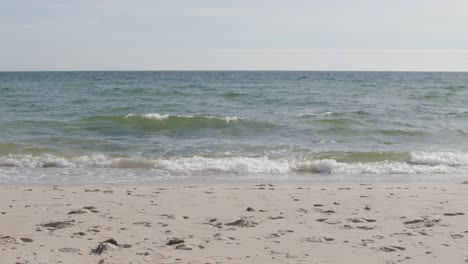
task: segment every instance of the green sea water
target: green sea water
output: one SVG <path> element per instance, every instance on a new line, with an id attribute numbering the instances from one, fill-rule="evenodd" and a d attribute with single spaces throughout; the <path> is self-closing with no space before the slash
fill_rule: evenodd
<path id="1" fill-rule="evenodd" d="M 0 183 L 43 183 L 144 182 L 179 179 L 235 180 L 248 179 L 289 180 L 393 180 L 447 180 L 464 178 L 468 171 L 468 73 L 364 72 L 0 72 Z"/>

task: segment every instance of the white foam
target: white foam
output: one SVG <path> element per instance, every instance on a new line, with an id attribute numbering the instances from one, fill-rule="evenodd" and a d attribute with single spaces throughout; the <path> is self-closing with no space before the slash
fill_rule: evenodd
<path id="1" fill-rule="evenodd" d="M 448 166 L 441 165 L 439 166 L 415 165 L 402 162 L 381 162 L 363 163 L 359 162 L 355 163 L 348 163 L 338 162 L 332 159 L 325 159 L 323 160 L 319 160 L 308 162 L 299 162 L 295 167 L 296 171 L 305 172 L 333 174 L 409 174 L 437 174 L 454 172 L 454 169 Z"/>
<path id="2" fill-rule="evenodd" d="M 68 161 L 64 158 L 54 156 L 49 154 L 45 154 L 40 156 L 24 155 L 18 155 L 10 154 L 6 156 L 0 157 L 0 166 L 5 167 L 21 167 L 36 168 L 41 167 L 39 168 L 46 167 L 68 167 L 74 165 Z"/>
<path id="3" fill-rule="evenodd" d="M 48 168 L 52 167 L 65 168 L 123 168 L 148 167 L 146 161 L 140 158 L 111 158 L 101 154 L 90 155 L 68 158 L 49 154 L 45 154 L 38 156 L 15 154 L 10 154 L 6 156 L 0 157 L 0 167 L 38 168 Z"/>
<path id="4" fill-rule="evenodd" d="M 328 111 L 330 112 L 316 113 L 303 113 L 296 115 L 299 117 L 310 117 L 325 116 L 329 116 L 338 114 L 340 113 L 336 112 Z"/>
<path id="5" fill-rule="evenodd" d="M 167 120 L 169 117 L 169 115 L 167 114 L 161 114 L 163 115 L 156 113 L 150 113 L 142 115 L 142 117 L 149 119 L 163 120 Z"/>
<path id="6" fill-rule="evenodd" d="M 148 119 L 163 120 L 167 120 L 169 117 L 169 115 L 167 114 L 149 113 L 147 114 L 140 115 L 132 114 L 128 114 L 124 117 L 126 118 L 130 118 L 132 117 L 139 116 Z"/>
<path id="7" fill-rule="evenodd" d="M 410 158 L 409 163 L 413 164 L 426 165 L 438 165 L 459 166 L 464 166 L 468 165 L 468 154 L 459 152 L 419 152 L 413 151 L 415 152 L 410 152 Z"/>
<path id="8" fill-rule="evenodd" d="M 158 169 L 187 173 L 198 172 L 213 172 L 236 173 L 255 173 L 278 174 L 284 174 L 290 172 L 290 167 L 287 161 L 274 161 L 265 157 L 257 158 L 242 157 L 226 158 L 213 158 L 193 157 L 191 158 L 182 158 L 170 160 L 161 160 L 155 163 L 155 168 Z"/>
<path id="9" fill-rule="evenodd" d="M 468 172 L 467 167 L 459 164 L 466 164 L 467 160 L 455 155 L 430 153 L 432 155 L 426 154 L 419 156 L 413 155 L 409 162 L 386 161 L 380 162 L 359 162 L 351 163 L 339 162 L 333 159 L 311 160 L 279 159 L 270 159 L 266 157 L 234 157 L 212 158 L 197 157 L 153 159 L 139 157 L 129 158 L 110 157 L 98 154 L 68 158 L 46 154 L 38 156 L 26 155 L 9 155 L 0 157 L 0 167 L 39 168 L 55 167 L 60 168 L 113 168 L 122 169 L 151 168 L 160 172 L 166 172 L 172 174 L 183 174 L 187 175 L 205 173 L 264 174 L 283 174 L 294 173 L 309 174 L 313 173 L 332 174 L 434 174 Z"/>
<path id="10" fill-rule="evenodd" d="M 237 121 L 240 119 L 236 116 L 229 117 L 230 116 L 222 118 L 228 123 L 235 121 Z"/>

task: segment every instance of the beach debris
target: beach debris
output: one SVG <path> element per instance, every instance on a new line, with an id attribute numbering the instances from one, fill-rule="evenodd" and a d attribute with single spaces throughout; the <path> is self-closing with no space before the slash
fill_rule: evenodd
<path id="1" fill-rule="evenodd" d="M 422 230 L 418 232 L 420 235 L 427 236 L 430 234 L 428 233 L 423 229 L 424 230 Z"/>
<path id="2" fill-rule="evenodd" d="M 267 238 L 271 239 L 272 238 L 276 238 L 281 237 L 281 235 L 277 233 L 272 233 L 264 237 Z"/>
<path id="3" fill-rule="evenodd" d="M 432 227 L 439 224 L 440 220 L 436 219 L 428 219 L 427 217 L 423 217 L 425 218 L 406 221 L 403 223 L 405 226 L 406 227 L 412 229 L 427 227 Z"/>
<path id="4" fill-rule="evenodd" d="M 301 239 L 302 241 L 306 242 L 317 243 L 330 242 L 336 240 L 333 238 L 329 237 L 325 237 L 321 236 L 323 237 L 309 237 Z"/>
<path id="5" fill-rule="evenodd" d="M 222 223 L 215 218 L 211 219 L 209 219 L 207 223 L 204 223 L 210 225 L 217 228 L 222 228 Z"/>
<path id="6" fill-rule="evenodd" d="M 391 247 L 399 250 L 402 251 L 406 250 L 406 248 L 399 246 L 391 246 Z"/>
<path id="7" fill-rule="evenodd" d="M 58 221 L 41 224 L 40 225 L 40 226 L 45 227 L 49 230 L 53 230 L 62 229 L 68 227 L 74 226 L 75 220 L 67 220 L 63 221 Z"/>
<path id="8" fill-rule="evenodd" d="M 353 223 L 359 223 L 372 222 L 376 222 L 376 220 L 374 219 L 362 218 L 358 217 L 354 217 L 352 218 L 347 218 L 346 220 Z"/>
<path id="9" fill-rule="evenodd" d="M 399 246 L 386 246 L 378 248 L 382 251 L 387 252 L 394 252 L 398 250 L 401 251 L 405 251 L 406 249 L 406 248 Z"/>
<path id="10" fill-rule="evenodd" d="M 98 213 L 99 212 L 96 208 L 95 206 L 84 206 L 83 208 L 84 210 L 88 210 L 94 213 Z"/>
<path id="11" fill-rule="evenodd" d="M 356 228 L 363 230 L 370 230 L 374 229 L 374 227 L 364 226 L 356 226 Z"/>
<path id="12" fill-rule="evenodd" d="M 465 215 L 465 213 L 457 212 L 455 213 L 445 213 L 442 215 L 447 216 L 458 216 Z"/>
<path id="13" fill-rule="evenodd" d="M 30 238 L 20 238 L 21 241 L 28 243 L 35 241 L 34 240 Z"/>
<path id="14" fill-rule="evenodd" d="M 88 192 L 100 192 L 100 189 L 86 189 L 83 191 Z"/>
<path id="15" fill-rule="evenodd" d="M 92 249 L 90 254 L 99 255 L 100 255 L 104 252 L 111 249 L 119 247 L 118 246 L 118 244 L 116 240 L 111 238 L 104 241 L 100 242 L 96 248 Z"/>
<path id="16" fill-rule="evenodd" d="M 269 216 L 268 219 L 272 220 L 283 219 L 285 218 L 282 216 Z"/>
<path id="17" fill-rule="evenodd" d="M 186 243 L 185 242 L 183 239 L 175 238 L 173 238 L 171 239 L 165 244 L 169 246 L 174 245 Z"/>
<path id="18" fill-rule="evenodd" d="M 131 224 L 136 225 L 142 225 L 146 227 L 150 227 L 152 226 L 150 222 L 142 221 L 140 222 L 135 222 Z"/>
<path id="19" fill-rule="evenodd" d="M 0 238 L 0 245 L 3 245 L 12 244 L 16 243 L 16 239 L 14 237 L 8 236 L 3 236 L 1 237 Z"/>
<path id="20" fill-rule="evenodd" d="M 352 218 L 347 218 L 346 220 L 349 222 L 356 223 L 360 223 L 365 222 L 362 218 L 356 217 Z"/>
<path id="21" fill-rule="evenodd" d="M 257 223 L 245 218 L 241 218 L 233 222 L 227 223 L 224 225 L 229 226 L 247 227 L 254 227 L 259 223 Z"/>
<path id="22" fill-rule="evenodd" d="M 338 219 L 326 218 L 320 218 L 322 219 L 317 219 L 318 222 L 321 222 L 333 225 L 338 224 L 340 224 L 342 221 Z"/>
<path id="23" fill-rule="evenodd" d="M 251 212 L 255 211 L 252 207 L 248 207 L 246 210 L 246 211 Z"/>
<path id="24" fill-rule="evenodd" d="M 276 233 L 272 233 L 264 237 L 269 238 L 277 238 L 282 236 L 288 233 L 292 233 L 295 231 L 291 230 L 277 230 L 277 232 Z"/>
<path id="25" fill-rule="evenodd" d="M 175 249 L 184 250 L 191 250 L 193 249 L 189 247 L 184 244 L 180 244 L 176 246 Z"/>
<path id="26" fill-rule="evenodd" d="M 88 210 L 83 209 L 79 209 L 77 210 L 73 210 L 68 213 L 68 215 L 75 214 L 83 214 L 91 212 Z"/>
<path id="27" fill-rule="evenodd" d="M 253 186 L 262 187 L 274 187 L 274 185 L 272 184 L 257 184 Z"/>
<path id="28" fill-rule="evenodd" d="M 119 244 L 115 239 L 111 238 L 104 241 L 100 242 L 96 248 L 92 249 L 90 254 L 99 255 L 100 255 L 106 251 L 120 247 L 121 248 L 128 248 L 133 247 L 129 244 Z"/>
<path id="29" fill-rule="evenodd" d="M 67 247 L 62 248 L 58 249 L 58 251 L 65 253 L 79 253 L 80 251 L 79 249 L 75 248 Z"/>
<path id="30" fill-rule="evenodd" d="M 392 236 L 396 236 L 394 235 L 400 236 L 398 235 L 411 236 L 415 236 L 415 234 L 408 232 L 400 232 L 398 233 L 394 233 L 390 235 Z"/>
<path id="31" fill-rule="evenodd" d="M 161 216 L 163 216 L 169 219 L 175 219 L 175 215 L 173 214 L 161 214 Z"/>

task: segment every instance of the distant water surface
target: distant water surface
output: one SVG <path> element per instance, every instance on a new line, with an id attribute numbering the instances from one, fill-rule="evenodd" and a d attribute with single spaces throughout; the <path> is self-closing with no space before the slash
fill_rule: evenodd
<path id="1" fill-rule="evenodd" d="M 468 174 L 468 73 L 345 72 L 0 72 L 0 183 L 77 183 L 144 182 L 186 179 L 235 181 L 240 180 L 385 181 L 390 180 L 431 181 L 460 180 Z"/>

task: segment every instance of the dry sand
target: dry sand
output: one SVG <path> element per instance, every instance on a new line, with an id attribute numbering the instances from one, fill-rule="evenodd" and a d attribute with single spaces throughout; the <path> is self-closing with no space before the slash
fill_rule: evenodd
<path id="1" fill-rule="evenodd" d="M 146 186 L 75 187 L 0 187 L 0 263 L 7 263 L 374 263 L 468 263 L 468 184 L 387 184 L 365 185 L 340 184 L 316 185 L 255 185 L 239 184 L 199 185 L 166 184 Z"/>

